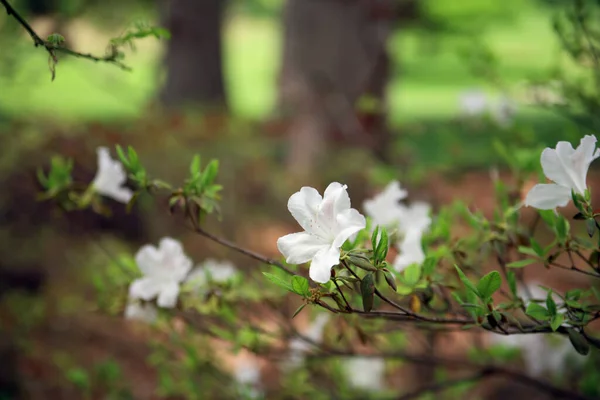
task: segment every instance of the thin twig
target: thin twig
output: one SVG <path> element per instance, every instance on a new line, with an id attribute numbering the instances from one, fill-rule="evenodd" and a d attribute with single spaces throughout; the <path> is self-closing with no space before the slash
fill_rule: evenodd
<path id="1" fill-rule="evenodd" d="M 43 46 L 55 63 L 59 62 L 56 56 L 56 52 L 64 53 L 76 57 L 85 59 L 96 62 L 104 62 L 111 63 L 125 70 L 131 70 L 128 66 L 117 60 L 117 53 L 115 52 L 102 57 L 95 56 L 89 53 L 84 53 L 78 52 L 63 46 L 57 45 L 48 41 L 43 40 L 35 31 L 31 26 L 15 9 L 7 0 L 0 0 L 0 4 L 4 6 L 8 15 L 13 17 L 28 33 L 32 39 L 35 47 Z"/>

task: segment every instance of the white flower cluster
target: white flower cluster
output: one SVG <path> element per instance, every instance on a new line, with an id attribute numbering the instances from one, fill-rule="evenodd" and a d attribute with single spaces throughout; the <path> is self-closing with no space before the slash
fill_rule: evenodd
<path id="1" fill-rule="evenodd" d="M 514 334 L 509 335 L 489 334 L 490 344 L 516 348 L 520 350 L 524 365 L 527 372 L 533 376 L 540 377 L 547 373 L 554 374 L 558 374 L 562 372 L 565 367 L 565 358 L 570 357 L 577 362 L 583 362 L 585 357 L 576 352 L 568 339 L 564 336 L 558 335 Z M 544 290 L 540 288 L 538 282 L 532 282 L 529 286 L 529 291 L 522 287 L 519 288 L 518 294 L 527 304 L 533 300 L 538 300 L 545 301 L 547 294 Z M 561 300 L 556 296 L 555 301 Z"/>
<path id="2" fill-rule="evenodd" d="M 131 190 L 123 186 L 127 180 L 127 176 L 122 164 L 118 161 L 112 159 L 108 148 L 104 147 L 97 148 L 98 164 L 98 168 L 97 173 L 92 183 L 94 190 L 100 194 L 112 198 L 117 201 L 127 204 L 131 200 L 133 193 Z"/>
<path id="3" fill-rule="evenodd" d="M 401 188 L 399 182 L 393 181 L 379 194 L 364 202 L 364 208 L 368 216 L 372 218 L 374 225 L 382 226 L 393 231 L 397 231 L 401 239 L 397 244 L 399 253 L 393 264 L 395 269 L 400 272 L 412 264 L 421 264 L 425 259 L 425 254 L 422 245 L 422 236 L 431 225 L 430 208 L 429 204 L 422 202 L 418 202 L 408 205 L 399 202 L 407 197 L 407 191 Z"/>
<path id="4" fill-rule="evenodd" d="M 330 280 L 331 268 L 339 263 L 340 249 L 345 241 L 366 227 L 366 218 L 355 209 L 351 207 L 346 185 L 334 182 L 326 188 L 323 198 L 315 188 L 304 187 L 289 198 L 288 209 L 304 231 L 287 235 L 278 239 L 277 246 L 288 263 L 299 264 L 311 261 L 309 273 L 311 280 L 323 284 Z M 406 197 L 406 193 L 395 180 L 380 194 L 374 198 L 365 202 L 364 208 L 375 224 L 398 231 L 403 239 L 398 243 L 400 254 L 394 262 L 394 267 L 399 271 L 414 263 L 422 263 L 425 258 L 421 243 L 422 234 L 429 228 L 431 221 L 429 214 L 430 208 L 428 204 L 419 202 L 408 206 L 398 202 Z"/>
<path id="5" fill-rule="evenodd" d="M 468 117 L 478 117 L 489 113 L 492 118 L 499 126 L 506 127 L 510 126 L 513 122 L 514 116 L 517 110 L 516 105 L 508 96 L 503 95 L 494 102 L 491 102 L 483 91 L 476 89 L 463 92 L 460 97 L 460 107 L 463 114 Z"/>
<path id="6" fill-rule="evenodd" d="M 180 285 L 184 282 L 189 282 L 192 289 L 198 292 L 206 290 L 210 283 L 221 283 L 226 282 L 233 278 L 237 272 L 236 268 L 229 262 L 219 262 L 209 259 L 192 270 L 193 263 L 191 259 L 187 257 L 180 242 L 166 236 L 159 242 L 159 246 L 146 245 L 139 249 L 135 257 L 136 264 L 144 277 L 134 280 L 129 288 L 129 303 L 124 314 L 128 318 L 142 320 L 148 322 L 153 321 L 156 317 L 157 311 L 151 303 L 140 303 L 139 300 L 149 301 L 155 299 L 158 306 L 164 308 L 172 308 L 176 305 L 180 290 Z"/>

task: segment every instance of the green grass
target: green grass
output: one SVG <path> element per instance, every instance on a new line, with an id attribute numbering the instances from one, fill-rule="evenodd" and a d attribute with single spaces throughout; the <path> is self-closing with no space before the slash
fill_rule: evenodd
<path id="1" fill-rule="evenodd" d="M 56 81 L 50 82 L 45 52 L 30 46 L 22 48 L 17 71 L 14 75 L 0 74 L 0 108 L 6 114 L 18 116 L 51 116 L 72 121 L 124 119 L 139 116 L 159 88 L 158 65 L 160 58 L 160 46 L 150 43 L 139 53 L 128 56 L 128 63 L 135 69 L 131 72 L 124 72 L 110 65 L 96 64 L 83 60 L 66 58 L 58 64 Z M 457 41 L 443 37 L 437 49 L 428 51 L 414 31 L 398 32 L 390 42 L 390 48 L 397 70 L 388 86 L 392 125 L 416 119 L 446 118 L 457 113 L 457 97 L 466 88 L 482 85 L 469 72 L 457 55 Z M 231 105 L 234 113 L 240 116 L 259 119 L 265 117 L 273 110 L 276 96 L 276 85 L 281 53 L 281 27 L 272 20 L 236 17 L 229 21 L 226 31 L 225 56 L 225 71 Z M 538 75 L 551 64 L 555 43 L 546 14 L 534 10 L 523 13 L 514 23 L 492 26 L 486 30 L 484 38 L 501 60 L 500 74 L 513 85 L 525 78 Z M 91 43 L 104 42 L 95 38 L 86 40 Z M 92 50 L 103 48 L 96 45 Z"/>

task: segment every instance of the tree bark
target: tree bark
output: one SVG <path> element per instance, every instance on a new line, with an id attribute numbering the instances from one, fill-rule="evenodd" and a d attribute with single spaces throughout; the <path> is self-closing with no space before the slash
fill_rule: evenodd
<path id="1" fill-rule="evenodd" d="M 226 106 L 226 99 L 222 67 L 222 29 L 221 24 L 227 0 L 163 0 L 164 12 L 163 24 L 171 33 L 171 38 L 168 43 L 164 61 L 166 69 L 166 79 L 160 95 L 160 102 L 167 107 L 196 106 L 221 108 Z"/>
<path id="2" fill-rule="evenodd" d="M 288 169 L 300 174 L 309 173 L 312 168 L 325 153 L 328 143 L 333 139 L 365 146 L 380 153 L 385 148 L 383 139 L 387 136 L 383 120 L 385 100 L 384 96 L 390 62 L 385 47 L 393 21 L 373 15 L 375 0 L 287 0 L 284 11 L 284 52 L 279 84 L 279 107 L 290 116 Z M 368 113 L 365 119 L 356 109 L 357 101 L 364 95 L 375 98 L 378 104 L 378 111 Z"/>

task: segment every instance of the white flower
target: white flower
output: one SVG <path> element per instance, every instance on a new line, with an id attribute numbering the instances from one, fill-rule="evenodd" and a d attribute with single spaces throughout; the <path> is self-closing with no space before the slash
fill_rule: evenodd
<path id="1" fill-rule="evenodd" d="M 340 247 L 353 234 L 365 228 L 366 224 L 365 217 L 356 210 L 350 207 L 350 199 L 346 190 L 348 186 L 335 182 L 329 185 L 325 191 L 323 198 L 315 188 L 305 187 L 291 196 L 288 202 L 288 208 L 290 212 L 304 230 L 304 232 L 289 234 L 278 239 L 277 244 L 279 250 L 286 258 L 286 262 L 294 264 L 300 264 L 311 261 L 309 273 L 311 280 L 320 283 L 325 283 L 329 281 L 331 268 L 339 263 Z"/>
<path id="2" fill-rule="evenodd" d="M 232 279 L 237 274 L 237 270 L 231 261 L 219 261 L 212 259 L 206 259 L 203 263 L 197 266 L 188 276 L 186 281 L 190 283 L 194 289 L 201 289 L 205 287 L 208 282 L 220 283 L 224 283 Z"/>
<path id="3" fill-rule="evenodd" d="M 313 345 L 300 337 L 295 337 L 290 340 L 289 345 L 290 353 L 287 360 L 285 361 L 284 366 L 287 369 L 292 369 L 298 367 L 303 363 L 305 355 L 308 352 L 313 348 Z M 309 340 L 317 344 L 320 344 L 323 338 L 323 334 L 325 326 L 329 320 L 329 315 L 325 314 L 319 314 L 303 335 L 305 337 Z"/>
<path id="4" fill-rule="evenodd" d="M 588 134 L 580 141 L 579 145 L 575 150 L 569 142 L 561 141 L 556 145 L 556 149 L 547 148 L 542 152 L 541 159 L 542 168 L 546 177 L 554 182 L 550 184 L 537 184 L 528 193 L 525 200 L 525 205 L 545 210 L 566 206 L 571 199 L 571 190 L 583 195 L 587 189 L 586 180 L 587 172 L 592 161 L 600 156 L 600 151 L 596 150 L 596 137 Z"/>
<path id="5" fill-rule="evenodd" d="M 426 258 L 423 249 L 421 240 L 423 231 L 414 227 L 406 233 L 403 240 L 401 242 L 399 248 L 399 254 L 396 258 L 393 265 L 395 269 L 399 272 L 403 271 L 407 267 L 413 264 L 422 264 Z"/>
<path id="6" fill-rule="evenodd" d="M 508 335 L 490 334 L 490 340 L 492 344 L 518 348 L 521 352 L 524 364 L 526 369 L 531 376 L 539 377 L 548 372 L 556 374 L 564 371 L 565 367 L 565 358 L 573 356 L 578 362 L 582 362 L 585 358 L 575 351 L 567 337 L 556 335 L 552 337 L 545 337 L 548 335 L 532 334 L 514 334 Z M 576 353 L 579 357 L 575 356 Z"/>
<path id="7" fill-rule="evenodd" d="M 492 110 L 492 116 L 498 125 L 505 127 L 510 126 L 514 120 L 514 116 L 517 110 L 516 104 L 507 96 L 502 96 L 494 106 Z"/>
<path id="8" fill-rule="evenodd" d="M 124 315 L 126 319 L 141 321 L 147 323 L 151 323 L 155 321 L 158 315 L 158 311 L 154 305 L 150 303 L 141 303 L 137 301 L 132 301 L 130 300 L 125 309 Z"/>
<path id="9" fill-rule="evenodd" d="M 391 181 L 383 191 L 372 198 L 365 201 L 363 205 L 366 214 L 371 217 L 375 225 L 388 227 L 393 224 L 397 223 L 400 217 L 400 205 L 399 201 L 407 197 L 407 191 L 401 188 L 399 181 Z"/>
<path id="10" fill-rule="evenodd" d="M 356 357 L 344 360 L 343 365 L 348 381 L 353 387 L 369 391 L 376 391 L 384 389 L 384 385 L 385 361 L 381 358 Z"/>
<path id="11" fill-rule="evenodd" d="M 134 299 L 142 299 L 148 301 L 158 296 L 157 304 L 161 307 L 170 308 L 175 306 L 179 292 L 179 286 L 186 276 L 192 267 L 192 262 L 184 253 L 181 243 L 174 239 L 166 237 L 160 240 L 158 249 L 151 245 L 145 245 L 138 252 L 135 257 L 136 262 L 138 267 L 144 276 L 134 281 L 131 285 L 129 291 L 130 297 Z"/>
<path id="12" fill-rule="evenodd" d="M 476 89 L 474 90 L 469 90 L 462 93 L 460 97 L 460 105 L 462 112 L 468 116 L 476 116 L 485 113 L 487 106 L 487 98 L 484 92 L 480 90 Z"/>
<path id="13" fill-rule="evenodd" d="M 399 211 L 399 232 L 406 235 L 410 230 L 418 230 L 422 232 L 426 231 L 430 226 L 432 221 L 429 215 L 431 209 L 430 205 L 424 202 L 415 202 L 409 206 L 401 205 Z"/>
<path id="14" fill-rule="evenodd" d="M 121 163 L 111 158 L 108 148 L 104 147 L 97 148 L 98 164 L 98 171 L 92 183 L 95 190 L 99 193 L 115 200 L 127 204 L 131 199 L 134 193 L 129 189 L 123 186 L 127 179 L 126 173 Z"/>

